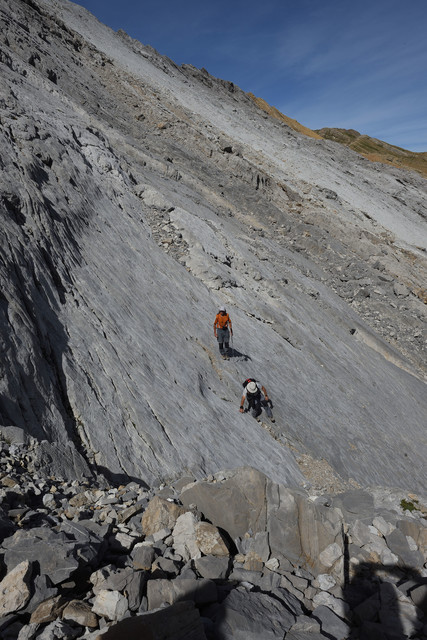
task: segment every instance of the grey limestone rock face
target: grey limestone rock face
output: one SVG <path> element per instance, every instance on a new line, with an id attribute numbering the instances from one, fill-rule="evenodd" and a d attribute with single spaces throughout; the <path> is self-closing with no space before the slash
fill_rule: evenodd
<path id="1" fill-rule="evenodd" d="M 0 211 L 2 227 L 0 275 L 0 423 L 21 429 L 45 445 L 37 464 L 71 480 L 97 471 L 119 481 L 135 478 L 149 485 L 184 475 L 199 478 L 222 469 L 249 465 L 268 474 L 273 480 L 296 488 L 308 481 L 297 462 L 298 454 L 326 460 L 344 482 L 387 485 L 424 490 L 422 447 L 426 413 L 423 292 L 427 271 L 425 255 L 426 181 L 414 173 L 369 163 L 353 152 L 324 141 L 310 140 L 262 113 L 241 89 L 186 65 L 181 68 L 122 33 L 113 33 L 80 7 L 64 0 L 3 0 L 0 12 L 1 39 L 0 138 Z M 266 385 L 274 404 L 275 423 L 259 423 L 238 411 L 243 379 L 254 376 Z M 215 312 L 224 303 L 230 311 L 235 330 L 230 361 L 220 360 L 212 329 Z M 404 203 L 394 197 L 404 182 Z"/>
<path id="2" fill-rule="evenodd" d="M 229 477 L 219 484 L 202 482 L 198 482 L 182 492 L 181 499 L 184 505 L 188 506 L 194 503 L 203 514 L 212 522 L 226 531 L 233 539 L 243 535 L 249 531 L 255 533 L 264 531 L 266 526 L 266 498 L 265 494 L 267 479 L 264 475 L 255 469 L 249 468 L 243 468 L 233 472 Z"/>
<path id="3" fill-rule="evenodd" d="M 278 638 L 283 638 L 283 634 L 295 623 L 295 617 L 281 602 L 262 593 L 247 593 L 237 588 L 224 600 L 216 617 L 215 624 L 215 633 L 217 638 L 228 640 L 239 636 L 253 639 L 262 637 L 268 640 Z"/>

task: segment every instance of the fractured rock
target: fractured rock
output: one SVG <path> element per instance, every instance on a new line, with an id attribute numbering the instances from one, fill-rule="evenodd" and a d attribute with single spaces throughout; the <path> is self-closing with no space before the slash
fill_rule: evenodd
<path id="1" fill-rule="evenodd" d="M 29 602 L 31 596 L 30 585 L 30 580 L 32 569 L 32 562 L 25 560 L 10 570 L 0 583 L 0 618 L 20 610 Z"/>
<path id="2" fill-rule="evenodd" d="M 247 467 L 233 471 L 221 484 L 198 482 L 185 490 L 181 495 L 181 502 L 188 507 L 194 503 L 209 521 L 227 532 L 232 539 L 243 536 L 246 532 L 250 531 L 254 534 L 259 531 L 265 531 L 266 521 L 266 509 L 265 492 L 267 479 L 265 475 L 254 469 Z"/>
<path id="3" fill-rule="evenodd" d="M 182 507 L 176 504 L 158 496 L 155 496 L 149 503 L 143 514 L 141 522 L 142 530 L 146 536 L 151 535 L 165 528 L 172 530 L 174 527 L 179 516 L 185 513 L 185 509 Z"/>
<path id="4" fill-rule="evenodd" d="M 283 639 L 284 634 L 295 622 L 296 618 L 281 602 L 262 593 L 244 592 L 239 589 L 235 589 L 227 597 L 220 606 L 215 621 L 215 637 L 219 637 L 225 640 L 231 640 L 237 637 L 243 637 L 249 640 L 258 640 L 263 637 L 263 640 Z"/>
<path id="5" fill-rule="evenodd" d="M 84 627 L 95 628 L 98 626 L 98 618 L 92 610 L 89 604 L 80 600 L 71 600 L 65 607 L 62 612 L 62 619 L 66 622 L 70 622 Z"/>
<path id="6" fill-rule="evenodd" d="M 113 591 L 101 590 L 96 597 L 93 604 L 92 611 L 98 615 L 114 621 L 119 620 L 124 617 L 128 610 L 128 601 L 126 597 L 117 591 Z"/>

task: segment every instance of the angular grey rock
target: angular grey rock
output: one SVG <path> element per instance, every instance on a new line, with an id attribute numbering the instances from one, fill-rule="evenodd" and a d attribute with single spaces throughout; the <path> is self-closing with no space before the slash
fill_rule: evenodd
<path id="1" fill-rule="evenodd" d="M 228 576 L 230 564 L 230 559 L 227 557 L 222 557 L 206 555 L 195 560 L 194 563 L 195 568 L 201 577 L 212 580 L 225 580 Z"/>
<path id="2" fill-rule="evenodd" d="M 410 292 L 410 291 L 407 286 L 401 283 L 395 282 L 393 286 L 393 290 L 396 296 L 399 297 L 405 297 L 409 296 Z"/>
<path id="3" fill-rule="evenodd" d="M 150 570 L 155 557 L 155 552 L 153 547 L 145 546 L 136 546 L 132 551 L 131 555 L 133 562 L 134 569 Z"/>
<path id="4" fill-rule="evenodd" d="M 105 567 L 91 575 L 90 579 L 93 585 L 93 591 L 96 596 L 102 591 L 116 591 L 127 595 L 129 609 L 134 612 L 139 608 L 141 600 L 143 588 L 147 580 L 147 573 L 144 571 L 136 571 L 131 567 L 120 569 L 111 566 Z"/>
<path id="5" fill-rule="evenodd" d="M 333 505 L 342 511 L 345 521 L 349 523 L 359 520 L 368 525 L 372 524 L 374 513 L 374 503 L 372 495 L 363 490 L 352 490 L 334 497 L 333 501 Z"/>
<path id="6" fill-rule="evenodd" d="M 230 581 L 242 582 L 254 584 L 258 584 L 262 579 L 262 573 L 259 571 L 253 571 L 245 569 L 241 567 L 234 567 L 229 577 Z"/>
<path id="7" fill-rule="evenodd" d="M 73 627 L 65 622 L 60 620 L 56 620 L 47 625 L 40 634 L 37 635 L 37 640 L 73 640 L 79 637 L 81 633 L 81 628 L 77 627 Z"/>
<path id="8" fill-rule="evenodd" d="M 410 590 L 409 595 L 411 599 L 415 606 L 419 608 L 426 616 L 427 612 L 427 584 L 422 584 Z"/>
<path id="9" fill-rule="evenodd" d="M 183 564 L 175 561 L 171 559 L 163 557 L 159 557 L 155 562 L 153 566 L 153 571 L 158 568 L 169 578 L 172 578 L 178 576 L 180 572 L 180 564 Z"/>
<path id="10" fill-rule="evenodd" d="M 302 615 L 297 618 L 297 620 L 288 633 L 295 633 L 299 632 L 312 633 L 320 633 L 320 622 L 316 620 L 311 616 Z"/>
<path id="11" fill-rule="evenodd" d="M 244 592 L 239 589 L 235 589 L 228 595 L 219 608 L 215 621 L 215 637 L 227 640 L 239 637 L 256 640 L 263 638 L 262 640 L 283 639 L 285 632 L 289 630 L 295 621 L 295 617 L 281 602 L 262 593 Z"/>
<path id="12" fill-rule="evenodd" d="M 185 509 L 182 507 L 159 496 L 155 496 L 149 503 L 143 514 L 141 522 L 143 532 L 146 536 L 151 535 L 165 528 L 172 530 L 174 527 L 179 516 L 185 514 Z"/>
<path id="13" fill-rule="evenodd" d="M 327 606 L 322 605 L 315 608 L 312 614 L 315 619 L 320 621 L 322 633 L 337 640 L 345 640 L 348 638 L 350 631 L 350 626 Z"/>
<path id="14" fill-rule="evenodd" d="M 425 520 L 418 521 L 405 519 L 406 520 L 398 520 L 396 523 L 397 528 L 406 536 L 411 536 L 416 543 L 421 553 L 424 555 L 425 561 L 427 561 L 427 526 L 424 524 Z"/>
<path id="15" fill-rule="evenodd" d="M 0 583 L 0 618 L 24 608 L 30 599 L 31 595 L 30 586 L 30 580 L 32 569 L 32 564 L 27 560 L 25 560 L 10 570 Z"/>
<path id="16" fill-rule="evenodd" d="M 179 578 L 170 581 L 162 579 L 153 580 L 149 580 L 147 584 L 147 588 L 148 610 L 156 609 L 165 604 L 171 604 L 183 600 L 190 600 L 199 605 L 215 602 L 217 598 L 217 590 L 214 581 L 203 579 L 195 579 Z"/>
<path id="17" fill-rule="evenodd" d="M 98 627 L 98 617 L 93 613 L 89 604 L 80 600 L 71 600 L 62 611 L 62 620 L 67 623 L 68 621 L 74 625 L 79 625 L 82 627 L 94 628 Z"/>
<path id="18" fill-rule="evenodd" d="M 418 551 L 411 551 L 406 537 L 399 528 L 395 528 L 390 534 L 386 536 L 386 542 L 392 553 L 396 555 L 399 559 L 399 564 L 410 568 L 417 569 L 424 563 L 423 555 Z"/>
<path id="19" fill-rule="evenodd" d="M 357 545 L 361 547 L 364 545 L 369 544 L 375 538 L 375 534 L 371 532 L 368 525 L 359 520 L 355 520 L 349 528 L 349 532 L 352 542 Z"/>
<path id="20" fill-rule="evenodd" d="M 176 521 L 173 531 L 173 544 L 176 551 L 185 561 L 201 557 L 202 553 L 197 542 L 196 525 L 198 524 L 198 520 L 193 513 L 189 511 L 179 516 Z"/>
<path id="21" fill-rule="evenodd" d="M 338 510 L 313 503 L 307 500 L 303 494 L 270 482 L 267 491 L 267 524 L 271 554 L 280 559 L 288 559 L 295 565 L 306 567 L 315 572 L 330 572 L 334 564 L 343 555 L 342 516 Z M 333 549 L 337 551 L 332 555 L 326 550 Z M 341 580 L 342 576 L 336 575 Z"/>
<path id="22" fill-rule="evenodd" d="M 282 584 L 283 577 L 276 573 L 272 571 L 264 570 L 261 576 L 255 583 L 261 590 L 265 592 L 269 592 L 273 591 L 277 587 L 286 587 L 286 585 Z"/>
<path id="23" fill-rule="evenodd" d="M 382 583 L 380 586 L 380 605 L 379 618 L 385 633 L 392 635 L 399 629 L 404 637 L 410 637 L 414 635 L 422 629 L 423 625 L 421 621 L 422 613 L 413 603 L 410 599 L 400 592 L 398 588 L 393 584 L 389 583 Z"/>
<path id="24" fill-rule="evenodd" d="M 31 438 L 25 431 L 25 430 L 19 427 L 11 425 L 12 426 L 6 426 L 0 425 L 0 438 L 11 444 L 28 444 Z"/>
<path id="25" fill-rule="evenodd" d="M 44 574 L 36 576 L 34 576 L 31 581 L 32 585 L 32 595 L 31 599 L 25 608 L 25 611 L 32 613 L 40 603 L 48 599 L 56 596 L 58 592 L 58 588 L 52 586 L 52 584 L 48 577 Z"/>
<path id="26" fill-rule="evenodd" d="M 286 606 L 291 613 L 298 617 L 304 614 L 304 610 L 300 600 L 294 595 L 285 589 L 286 588 L 278 587 L 271 590 L 271 595 L 276 598 Z"/>
<path id="27" fill-rule="evenodd" d="M 4 560 L 9 570 L 28 558 L 33 562 L 39 562 L 41 573 L 47 575 L 54 585 L 64 581 L 72 575 L 79 565 L 78 561 L 74 556 L 77 547 L 76 543 L 67 539 L 64 533 L 57 533 L 46 528 L 38 528 L 27 531 L 19 530 L 11 537 L 3 540 L 3 546 L 5 550 Z"/>
<path id="28" fill-rule="evenodd" d="M 92 608 L 93 612 L 100 616 L 108 619 L 109 620 L 116 621 L 122 619 L 128 611 L 128 601 L 126 597 L 117 591 L 101 590 L 96 596 Z"/>
<path id="29" fill-rule="evenodd" d="M 184 505 L 196 504 L 198 508 L 210 522 L 226 531 L 232 539 L 242 536 L 249 531 L 254 534 L 260 531 L 265 531 L 266 521 L 266 508 L 265 493 L 267 480 L 265 475 L 254 469 L 247 467 L 231 472 L 225 481 L 217 484 L 213 483 L 197 482 L 181 494 L 181 500 Z"/>

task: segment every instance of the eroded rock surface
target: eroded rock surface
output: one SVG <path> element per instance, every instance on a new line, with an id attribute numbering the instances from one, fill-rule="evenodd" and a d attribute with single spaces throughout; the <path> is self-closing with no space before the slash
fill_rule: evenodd
<path id="1" fill-rule="evenodd" d="M 20 428 L 40 442 L 39 466 L 71 479 L 101 472 L 118 481 L 134 479 L 150 484 L 190 473 L 199 476 L 248 464 L 286 485 L 299 488 L 306 481 L 295 458 L 306 455 L 325 460 L 343 481 L 424 489 L 426 391 L 425 383 L 426 181 L 414 173 L 371 163 L 334 143 L 307 138 L 264 114 L 239 88 L 186 64 L 181 67 L 123 34 L 104 27 L 82 8 L 64 0 L 4 0 L 0 9 L 0 162 L 1 166 L 0 359 L 1 424 Z M 263 425 L 237 412 L 242 380 L 253 375 L 265 384 L 273 400 L 276 423 Z M 226 304 L 235 325 L 231 360 L 220 361 L 211 326 L 220 304 Z"/>

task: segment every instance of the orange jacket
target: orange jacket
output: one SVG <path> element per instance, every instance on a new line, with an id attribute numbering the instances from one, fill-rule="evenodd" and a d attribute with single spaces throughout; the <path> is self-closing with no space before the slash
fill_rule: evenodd
<path id="1" fill-rule="evenodd" d="M 232 328 L 232 323 L 228 313 L 222 314 L 223 313 L 218 313 L 215 318 L 214 326 L 214 330 L 215 332 L 217 328 L 222 329 Z"/>

